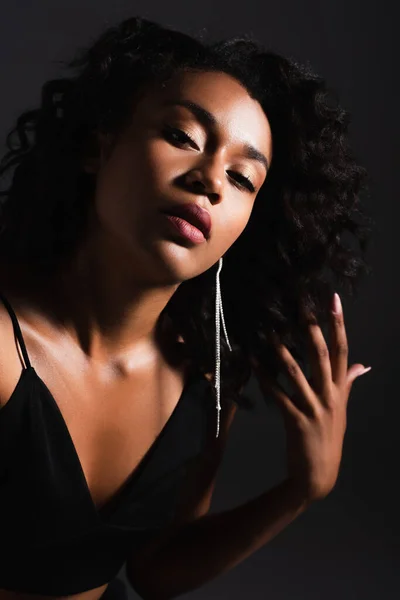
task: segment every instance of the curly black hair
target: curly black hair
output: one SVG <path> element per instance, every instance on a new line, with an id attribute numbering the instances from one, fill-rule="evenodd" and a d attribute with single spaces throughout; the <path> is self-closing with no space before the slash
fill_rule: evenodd
<path id="1" fill-rule="evenodd" d="M 361 206 L 360 197 L 369 191 L 367 172 L 353 157 L 348 140 L 349 112 L 339 105 L 336 95 L 310 67 L 266 49 L 248 35 L 211 43 L 170 29 L 140 17 L 133 17 L 103 31 L 89 48 L 79 49 L 72 60 L 60 62 L 74 72 L 72 76 L 46 82 L 42 88 L 41 107 L 21 113 L 6 140 L 8 150 L 0 164 L 0 179 L 10 167 L 16 165 L 10 188 L 1 192 L 0 235 L 0 261 L 8 265 L 18 264 L 44 277 L 63 267 L 73 254 L 85 233 L 89 205 L 95 190 L 94 175 L 82 171 L 81 158 L 96 131 L 119 133 L 131 116 L 134 102 L 150 83 L 166 81 L 178 71 L 189 70 L 225 72 L 236 78 L 261 105 L 270 123 L 274 152 L 268 175 L 257 196 L 246 228 L 224 256 L 221 282 L 224 316 L 232 351 L 221 335 L 221 398 L 230 397 L 240 407 L 250 409 L 254 402 L 242 392 L 251 374 L 253 357 L 275 378 L 281 371 L 269 336 L 274 330 L 301 365 L 306 365 L 304 309 L 311 311 L 322 327 L 330 321 L 329 311 L 333 293 L 343 287 L 344 293 L 353 294 L 362 274 L 371 271 L 365 256 L 372 220 Z M 203 373 L 212 372 L 215 364 L 215 316 L 216 266 L 179 286 L 160 316 L 160 322 L 168 322 L 175 334 L 183 337 L 186 355 Z M 347 233 L 355 243 L 351 248 L 344 238 Z M 13 133 L 18 135 L 18 143 L 12 144 Z"/>

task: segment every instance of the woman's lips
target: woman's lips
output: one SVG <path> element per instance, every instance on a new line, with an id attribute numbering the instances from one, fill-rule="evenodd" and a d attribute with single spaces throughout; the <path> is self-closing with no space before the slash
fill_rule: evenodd
<path id="1" fill-rule="evenodd" d="M 184 219 L 175 215 L 171 215 L 167 213 L 163 213 L 164 216 L 173 229 L 179 233 L 184 237 L 194 243 L 202 243 L 206 241 L 206 239 L 202 231 Z"/>
<path id="2" fill-rule="evenodd" d="M 167 207 L 162 212 L 179 217 L 183 219 L 204 233 L 204 237 L 209 238 L 212 223 L 210 213 L 195 202 L 188 202 L 186 203 L 174 204 Z"/>

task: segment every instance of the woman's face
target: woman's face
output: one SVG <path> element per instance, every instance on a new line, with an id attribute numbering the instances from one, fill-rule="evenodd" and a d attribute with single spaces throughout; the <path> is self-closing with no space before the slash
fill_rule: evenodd
<path id="1" fill-rule="evenodd" d="M 118 247 L 132 269 L 153 282 L 179 283 L 203 273 L 217 262 L 237 239 L 246 227 L 258 192 L 266 178 L 267 168 L 262 162 L 246 155 L 245 145 L 250 145 L 265 156 L 268 166 L 272 158 L 272 141 L 269 123 L 259 103 L 251 98 L 245 88 L 235 79 L 223 72 L 190 72 L 178 73 L 165 84 L 148 88 L 135 105 L 131 119 L 126 129 L 110 144 L 111 138 L 99 135 L 101 152 L 97 161 L 87 161 L 85 170 L 98 173 L 94 204 L 96 220 L 102 236 L 114 249 Z M 195 203 L 210 212 L 212 227 L 209 237 L 201 243 L 196 244 L 183 237 L 174 229 L 161 211 L 180 203 Z M 208 121 L 193 109 L 177 104 L 181 102 L 196 104 L 212 116 L 213 122 Z M 243 177 L 250 179 L 250 185 Z M 193 139 L 185 138 L 185 133 Z"/>

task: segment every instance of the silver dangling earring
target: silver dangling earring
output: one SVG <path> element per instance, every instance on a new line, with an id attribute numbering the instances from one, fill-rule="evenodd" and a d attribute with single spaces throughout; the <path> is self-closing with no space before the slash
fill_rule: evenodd
<path id="1" fill-rule="evenodd" d="M 221 294 L 219 275 L 222 268 L 223 259 L 222 256 L 219 260 L 219 265 L 216 276 L 216 302 L 215 306 L 216 332 L 216 355 L 215 386 L 217 397 L 217 430 L 216 439 L 219 435 L 220 421 L 220 413 L 221 409 L 220 400 L 220 318 L 221 316 L 225 337 L 230 350 L 232 352 L 232 348 L 230 344 L 226 330 L 223 313 Z"/>

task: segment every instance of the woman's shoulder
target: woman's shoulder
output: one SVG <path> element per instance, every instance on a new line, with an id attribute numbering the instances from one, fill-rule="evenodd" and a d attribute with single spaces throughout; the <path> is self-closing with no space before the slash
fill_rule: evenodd
<path id="1" fill-rule="evenodd" d="M 6 404 L 15 388 L 22 373 L 23 368 L 25 367 L 22 354 L 18 344 L 10 314 L 1 298 L 0 301 L 0 409 Z M 3 291 L 0 288 L 0 293 Z"/>

